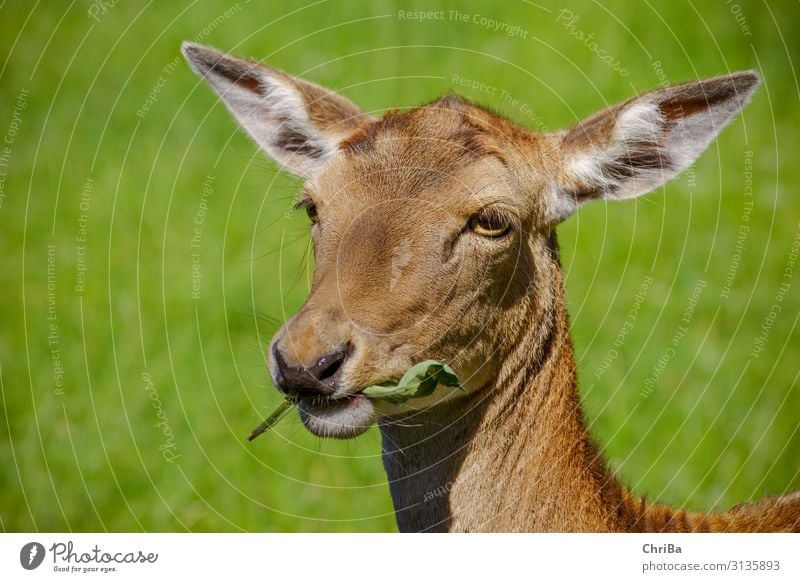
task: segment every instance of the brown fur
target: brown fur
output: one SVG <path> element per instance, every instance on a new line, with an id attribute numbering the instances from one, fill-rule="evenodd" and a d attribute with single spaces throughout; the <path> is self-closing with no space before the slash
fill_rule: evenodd
<path id="1" fill-rule="evenodd" d="M 685 168 L 680 147 L 670 129 L 681 126 L 696 154 L 744 104 L 759 82 L 756 73 L 744 73 L 660 90 L 604 111 L 567 132 L 552 134 L 531 133 L 490 112 L 451 95 L 412 111 L 371 118 L 346 99 L 274 70 L 195 45 L 183 47 L 194 68 L 225 98 L 230 83 L 254 92 L 255 98 L 239 94 L 227 104 L 261 145 L 288 167 L 313 171 L 301 204 L 315 207 L 319 222 L 312 229 L 316 262 L 311 293 L 305 305 L 276 335 L 272 344 L 292 366 L 312 369 L 322 355 L 349 345 L 336 382 L 337 403 L 360 402 L 358 421 L 326 423 L 306 411 L 305 424 L 320 435 L 354 437 L 378 420 L 383 437 L 384 462 L 401 531 L 800 531 L 800 493 L 736 507 L 725 513 L 693 513 L 639 500 L 616 480 L 585 428 L 576 381 L 576 371 L 554 225 L 585 200 L 596 197 L 637 195 Z M 357 398 L 361 388 L 399 376 L 414 362 L 429 358 L 449 361 L 465 383 L 465 396 L 446 388 L 401 407 Z M 569 159 L 601 153 L 619 138 L 613 131 L 633 107 L 631 139 L 598 162 L 595 173 L 571 173 Z M 508 235 L 493 240 L 469 230 L 470 219 L 488 207 L 512 226 Z M 286 103 L 271 103 L 280 93 L 259 96 L 263 87 L 289 87 L 302 97 L 306 112 L 286 113 Z M 686 118 L 707 114 L 716 123 L 680 125 Z M 635 126 L 652 120 L 652 138 Z M 260 116 L 251 121 L 252 103 L 258 103 Z M 321 167 L 304 160 L 319 153 Z M 301 137 L 281 136 L 281 131 L 298 131 Z M 322 150 L 334 140 L 336 151 Z M 320 152 L 302 149 L 307 142 Z"/>
<path id="2" fill-rule="evenodd" d="M 504 357 L 504 373 L 489 393 L 481 393 L 468 400 L 434 407 L 419 415 L 382 422 L 385 462 L 396 507 L 405 509 L 396 516 L 402 531 L 540 531 L 635 532 L 743 532 L 800 531 L 800 493 L 739 506 L 727 512 L 695 513 L 662 505 L 652 505 L 632 495 L 610 472 L 584 427 L 575 377 L 575 366 L 561 284 L 563 279 L 559 267 L 553 261 L 549 279 L 554 320 L 551 338 L 548 331 L 522 334 Z M 434 495 L 442 486 L 447 493 Z"/>

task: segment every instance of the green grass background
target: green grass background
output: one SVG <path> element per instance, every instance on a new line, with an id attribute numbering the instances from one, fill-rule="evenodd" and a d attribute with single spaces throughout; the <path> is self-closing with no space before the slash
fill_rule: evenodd
<path id="1" fill-rule="evenodd" d="M 0 9 L 0 133 L 7 137 L 20 90 L 29 90 L 5 168 L 0 211 L 0 378 L 0 526 L 3 530 L 216 531 L 393 531 L 395 526 L 375 430 L 351 442 L 322 441 L 307 434 L 294 417 L 250 445 L 242 439 L 279 401 L 265 373 L 262 349 L 280 322 L 303 305 L 309 272 L 305 218 L 287 212 L 300 183 L 262 159 L 222 106 L 177 57 L 180 40 L 192 38 L 278 67 L 341 91 L 370 111 L 412 107 L 453 89 L 532 127 L 563 128 L 595 110 L 662 83 L 653 62 L 674 82 L 749 68 L 760 69 L 766 81 L 753 102 L 687 174 L 643 200 L 587 207 L 559 228 L 583 392 L 591 428 L 622 478 L 647 498 L 700 509 L 731 504 L 800 487 L 800 394 L 798 390 L 800 267 L 783 279 L 800 219 L 797 61 L 800 15 L 797 2 L 574 2 L 568 7 L 580 20 L 567 30 L 555 4 L 523 2 L 440 2 L 436 7 L 468 14 L 468 20 L 404 21 L 397 11 L 430 8 L 430 2 L 249 2 L 145 3 L 122 1 L 101 11 L 88 2 L 4 3 Z M 706 281 L 687 331 L 647 398 L 640 391 L 669 345 L 699 281 Z M 202 225 L 200 299 L 192 299 L 192 234 L 206 176 L 215 182 Z M 743 210 L 747 151 L 752 151 L 754 205 L 740 263 L 734 257 Z M 169 464 L 158 449 L 166 442 L 142 374 L 150 374 L 180 458 Z M 759 358 L 749 356 L 783 281 L 791 282 Z M 618 348 L 614 344 L 646 276 L 653 279 L 632 329 Z M 503 89 L 519 103 L 453 85 L 453 74 Z M 86 290 L 76 291 L 81 213 L 86 215 Z M 471 21 L 476 14 L 521 27 L 528 34 L 514 38 Z M 629 72 L 619 75 L 573 34 L 577 29 Z M 63 367 L 63 394 L 56 393 L 52 348 L 57 346 Z M 50 282 L 56 319 L 48 319 L 48 244 L 55 248 Z M 728 298 L 721 297 L 726 274 L 738 264 Z M 81 194 L 91 179 L 90 207 L 81 211 Z M 612 348 L 618 350 L 606 372 L 598 373 Z M 156 88 L 155 99 L 142 117 L 136 115 Z M 57 325 L 57 345 L 48 344 L 51 322 Z"/>

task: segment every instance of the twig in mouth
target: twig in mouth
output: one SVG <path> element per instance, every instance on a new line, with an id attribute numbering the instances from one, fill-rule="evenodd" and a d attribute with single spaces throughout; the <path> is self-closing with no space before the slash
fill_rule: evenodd
<path id="1" fill-rule="evenodd" d="M 247 439 L 248 442 L 253 440 L 257 437 L 271 428 L 281 420 L 290 410 L 293 404 L 290 400 L 286 399 L 279 406 L 275 411 L 253 430 Z"/>
<path id="2" fill-rule="evenodd" d="M 441 361 L 433 360 L 426 360 L 411 367 L 399 381 L 367 387 L 359 392 L 372 398 L 400 404 L 411 398 L 428 396 L 433 393 L 438 385 L 454 388 L 463 391 L 458 378 L 450 366 Z M 251 441 L 277 424 L 288 412 L 295 403 L 287 397 L 268 418 L 252 431 L 247 440 Z M 338 399 L 318 396 L 312 397 L 312 406 L 318 406 L 333 400 L 344 400 L 353 396 L 349 395 Z"/>

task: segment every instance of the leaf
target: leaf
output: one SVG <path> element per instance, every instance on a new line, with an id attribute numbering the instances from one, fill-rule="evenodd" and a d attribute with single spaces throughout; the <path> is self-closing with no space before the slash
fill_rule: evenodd
<path id="1" fill-rule="evenodd" d="M 411 367 L 402 377 L 396 385 L 386 384 L 367 387 L 362 392 L 368 396 L 379 399 L 384 399 L 394 403 L 402 403 L 411 398 L 428 396 L 433 393 L 438 385 L 462 389 L 458 378 L 450 366 L 437 360 L 426 360 Z"/>
<path id="2" fill-rule="evenodd" d="M 400 404 L 411 398 L 428 396 L 433 393 L 438 385 L 456 388 L 463 391 L 457 376 L 450 366 L 440 361 L 434 360 L 426 360 L 411 367 L 396 384 L 389 383 L 381 385 L 370 386 L 361 392 L 372 398 L 386 400 L 393 403 Z M 252 431 L 247 440 L 251 441 L 277 424 L 289 411 L 294 404 L 286 398 L 268 418 Z"/>

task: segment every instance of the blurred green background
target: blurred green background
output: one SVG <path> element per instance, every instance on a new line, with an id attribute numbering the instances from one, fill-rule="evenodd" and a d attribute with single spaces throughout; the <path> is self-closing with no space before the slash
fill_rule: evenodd
<path id="1" fill-rule="evenodd" d="M 309 283 L 307 220 L 288 211 L 301 183 L 261 157 L 218 101 L 179 58 L 179 43 L 188 38 L 267 63 L 342 92 L 371 112 L 412 107 L 453 90 L 534 129 L 556 130 L 609 104 L 658 85 L 756 67 L 766 80 L 753 102 L 688 173 L 643 200 L 586 207 L 559 228 L 583 393 L 591 428 L 622 479 L 647 498 L 695 508 L 720 507 L 800 487 L 800 395 L 798 388 L 800 269 L 792 259 L 800 226 L 800 142 L 797 73 L 800 13 L 798 2 L 573 2 L 565 13 L 555 4 L 524 2 L 248 2 L 144 3 L 124 1 L 5 3 L 0 8 L 0 210 L 2 313 L 0 332 L 0 526 L 3 530 L 216 531 L 393 531 L 395 526 L 375 430 L 351 442 L 322 441 L 306 433 L 295 416 L 250 445 L 243 438 L 280 401 L 268 381 L 262 354 L 272 332 L 302 305 Z M 400 12 L 444 9 L 440 20 L 415 21 Z M 476 81 L 496 90 L 465 87 L 458 80 Z"/>

